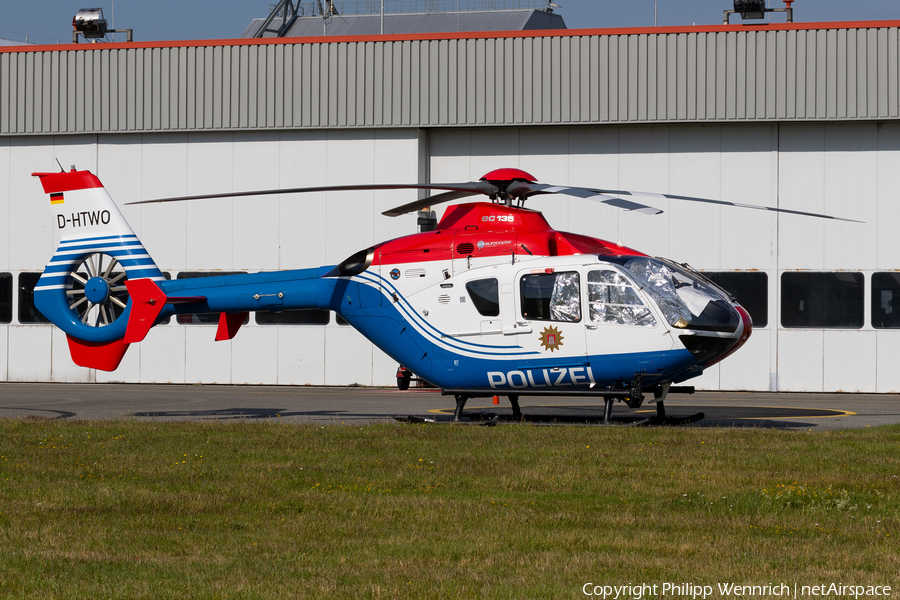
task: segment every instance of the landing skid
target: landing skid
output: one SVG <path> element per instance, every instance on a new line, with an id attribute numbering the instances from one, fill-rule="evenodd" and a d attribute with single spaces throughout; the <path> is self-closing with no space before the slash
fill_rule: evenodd
<path id="1" fill-rule="evenodd" d="M 681 426 L 690 424 L 705 418 L 704 412 L 686 416 L 668 416 L 663 401 L 658 401 L 656 405 L 656 414 L 651 417 L 643 418 L 631 416 L 620 416 L 615 419 L 612 415 L 612 405 L 616 398 L 605 398 L 603 417 L 599 421 L 594 417 L 578 416 L 542 417 L 538 415 L 523 415 L 518 404 L 518 396 L 509 397 L 512 408 L 512 415 L 502 415 L 487 411 L 471 411 L 463 415 L 463 409 L 468 397 L 457 398 L 457 404 L 452 424 L 491 426 L 503 423 L 569 424 L 573 425 L 592 426 L 638 427 L 647 426 Z M 395 417 L 397 421 L 421 424 L 442 422 L 433 418 L 414 416 Z"/>
<path id="2" fill-rule="evenodd" d="M 500 421 L 500 415 L 493 415 L 491 419 L 481 420 L 455 421 L 451 423 L 454 425 L 470 425 L 491 427 L 497 425 Z M 428 418 L 410 415 L 411 416 L 394 417 L 396 421 L 417 424 L 434 423 L 438 422 L 434 419 Z"/>
<path id="3" fill-rule="evenodd" d="M 680 417 L 671 417 L 666 414 L 664 403 L 661 399 L 656 404 L 657 413 L 655 417 L 649 419 L 648 425 L 672 425 L 670 426 L 686 425 L 703 419 L 706 415 L 702 412 L 696 413 L 692 415 Z"/>
<path id="4" fill-rule="evenodd" d="M 456 404 L 454 415 L 453 422 L 457 423 L 462 422 L 464 405 L 471 396 L 464 394 L 455 394 Z M 511 404 L 512 410 L 512 420 L 521 420 L 522 416 L 517 395 L 509 395 L 508 398 Z M 499 416 L 495 414 L 492 420 L 499 420 Z"/>
<path id="5" fill-rule="evenodd" d="M 642 374 L 636 373 L 630 388 L 616 389 L 606 389 L 600 392 L 592 390 L 570 390 L 567 395 L 600 397 L 605 401 L 602 420 L 599 424 L 589 419 L 579 420 L 583 424 L 592 424 L 626 426 L 654 426 L 667 425 L 674 426 L 690 424 L 706 417 L 702 412 L 687 416 L 670 417 L 666 414 L 664 402 L 669 393 L 694 394 L 694 387 L 674 387 L 667 383 L 649 388 L 642 388 Z M 491 413 L 467 413 L 468 421 L 487 420 L 492 426 L 498 420 L 508 422 L 523 422 L 535 420 L 522 414 L 518 401 L 521 394 L 532 396 L 558 395 L 555 391 L 545 390 L 524 390 L 514 395 L 508 395 L 512 410 L 512 416 L 502 416 Z M 656 399 L 656 415 L 650 418 L 626 419 L 618 418 L 618 424 L 612 415 L 613 403 L 618 400 L 624 402 L 632 409 L 640 407 L 645 397 L 644 391 L 652 391 Z M 454 424 L 463 422 L 463 413 L 467 400 L 474 397 L 482 397 L 486 395 L 483 390 L 464 390 L 458 389 L 454 391 L 442 389 L 444 395 L 454 394 L 456 402 L 453 419 Z"/>
<path id="6" fill-rule="evenodd" d="M 702 412 L 696 413 L 692 415 L 673 417 L 667 415 L 663 401 L 659 400 L 656 404 L 656 415 L 652 417 L 622 424 L 625 426 L 676 426 L 687 425 L 703 419 L 706 415 Z M 601 425 L 616 425 L 612 421 L 611 413 L 613 398 L 605 398 L 604 417 Z"/>

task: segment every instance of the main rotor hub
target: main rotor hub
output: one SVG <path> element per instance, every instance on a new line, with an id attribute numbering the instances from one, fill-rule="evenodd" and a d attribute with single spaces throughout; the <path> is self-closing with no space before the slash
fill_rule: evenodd
<path id="1" fill-rule="evenodd" d="M 495 186 L 498 190 L 496 197 L 492 196 L 491 199 L 501 201 L 508 206 L 511 206 L 515 198 L 508 194 L 507 190 L 510 185 L 515 182 L 519 182 L 536 183 L 536 177 L 522 170 L 513 168 L 500 168 L 492 171 L 484 175 L 480 180 L 488 182 Z"/>
<path id="2" fill-rule="evenodd" d="M 536 182 L 536 178 L 530 174 L 522 170 L 513 168 L 500 168 L 492 171 L 483 176 L 480 180 L 493 182 L 498 181 L 502 182 L 523 181 L 531 183 Z"/>

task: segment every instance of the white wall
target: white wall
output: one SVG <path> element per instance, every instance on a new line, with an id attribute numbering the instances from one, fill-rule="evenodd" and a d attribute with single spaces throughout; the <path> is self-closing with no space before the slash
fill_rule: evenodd
<path id="1" fill-rule="evenodd" d="M 380 215 L 383 210 L 416 199 L 416 191 L 285 195 L 123 207 L 131 201 L 191 194 L 355 183 L 416 182 L 420 171 L 420 133 L 415 130 L 344 130 L 335 132 L 254 132 L 133 134 L 44 138 L 3 138 L 0 142 L 0 214 L 7 216 L 8 234 L 0 245 L 0 268 L 13 271 L 41 270 L 56 247 L 47 199 L 32 171 L 57 171 L 56 158 L 68 169 L 71 164 L 97 173 L 161 269 L 175 276 L 182 270 L 239 270 L 256 271 L 313 267 L 336 263 L 372 243 L 416 232 L 415 215 L 391 219 Z M 231 342 L 214 342 L 215 325 L 184 326 L 172 323 L 154 328 L 142 344 L 131 345 L 119 369 L 111 374 L 83 369 L 72 365 L 64 335 L 47 325 L 0 325 L 0 376 L 13 381 L 112 381 L 194 383 L 332 384 L 393 385 L 396 368 L 355 332 L 334 322 L 327 326 L 258 326 L 253 319 Z"/>

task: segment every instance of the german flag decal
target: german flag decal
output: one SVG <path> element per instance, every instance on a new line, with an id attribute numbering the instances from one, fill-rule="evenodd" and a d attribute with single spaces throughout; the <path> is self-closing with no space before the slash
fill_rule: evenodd
<path id="1" fill-rule="evenodd" d="M 50 199 L 51 205 L 62 204 L 64 203 L 64 195 L 61 191 L 56 193 L 50 193 Z"/>

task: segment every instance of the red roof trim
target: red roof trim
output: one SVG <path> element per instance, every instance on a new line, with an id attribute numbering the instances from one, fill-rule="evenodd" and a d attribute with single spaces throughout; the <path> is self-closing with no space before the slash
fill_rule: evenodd
<path id="1" fill-rule="evenodd" d="M 443 40 L 523 38 L 603 36 L 627 35 L 707 33 L 751 31 L 785 31 L 887 28 L 900 28 L 900 20 L 885 20 L 881 21 L 851 21 L 829 22 L 722 25 L 584 29 L 570 29 L 488 32 L 430 33 L 390 35 L 269 38 L 133 42 L 13 46 L 0 46 L 0 53 L 146 48 L 207 47 L 224 46 L 369 42 Z"/>

